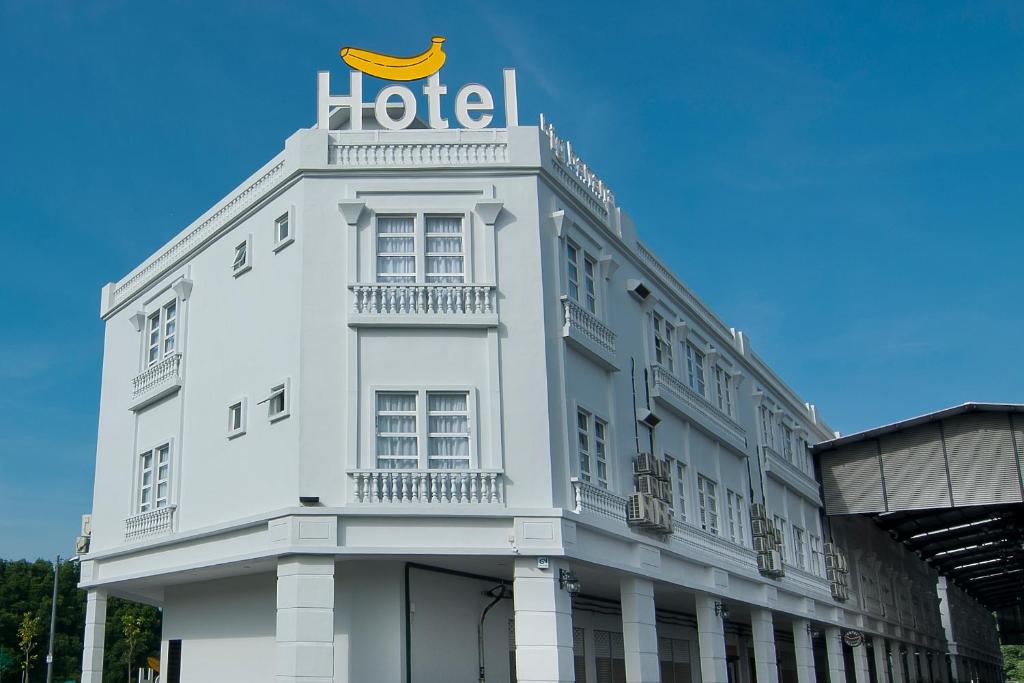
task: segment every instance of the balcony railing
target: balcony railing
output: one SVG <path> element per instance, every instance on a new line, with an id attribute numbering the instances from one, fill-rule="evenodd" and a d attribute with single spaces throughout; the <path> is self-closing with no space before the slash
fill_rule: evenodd
<path id="1" fill-rule="evenodd" d="M 496 324 L 495 286 L 484 284 L 440 283 L 406 283 L 400 284 L 378 283 L 367 283 L 350 285 L 353 296 L 353 320 L 358 324 L 391 324 L 405 322 L 412 324 L 452 323 L 459 324 Z"/>
<path id="2" fill-rule="evenodd" d="M 182 357 L 182 353 L 173 353 L 147 369 L 132 379 L 131 394 L 131 410 L 137 410 L 177 390 L 181 385 L 180 367 Z"/>
<path id="3" fill-rule="evenodd" d="M 626 508 L 627 500 L 605 489 L 573 477 L 572 481 L 574 496 L 574 509 L 576 513 L 590 512 L 625 523 L 626 519 Z"/>
<path id="4" fill-rule="evenodd" d="M 617 370 L 615 362 L 615 332 L 577 302 L 564 295 L 561 297 L 562 309 L 562 333 L 564 338 L 574 344 L 577 349 L 610 369 Z"/>
<path id="5" fill-rule="evenodd" d="M 736 446 L 742 449 L 746 447 L 745 430 L 732 418 L 706 398 L 695 391 L 667 369 L 659 365 L 651 366 L 655 395 L 666 398 L 670 406 L 691 418 L 695 418 L 707 428 L 719 435 L 726 437 Z"/>
<path id="6" fill-rule="evenodd" d="M 171 505 L 164 507 L 158 508 L 127 518 L 125 522 L 125 538 L 127 542 L 137 541 L 169 534 L 172 529 L 173 517 L 176 506 Z"/>
<path id="7" fill-rule="evenodd" d="M 498 471 L 478 470 L 402 470 L 372 469 L 356 471 L 349 474 L 354 479 L 356 502 L 374 504 L 502 504 L 504 500 L 502 473 Z"/>
<path id="8" fill-rule="evenodd" d="M 756 555 L 753 550 L 736 544 L 721 536 L 709 533 L 696 526 L 677 520 L 674 525 L 672 537 L 677 541 L 691 548 L 697 548 L 715 556 L 724 557 L 750 569 L 756 569 Z"/>
<path id="9" fill-rule="evenodd" d="M 766 473 L 778 479 L 789 485 L 809 499 L 815 501 L 820 501 L 820 495 L 817 481 L 770 446 L 761 444 L 761 449 L 765 455 L 766 465 Z"/>

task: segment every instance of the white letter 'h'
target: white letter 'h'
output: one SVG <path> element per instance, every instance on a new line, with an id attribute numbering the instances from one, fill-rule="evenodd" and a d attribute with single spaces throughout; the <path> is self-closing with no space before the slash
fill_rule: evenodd
<path id="1" fill-rule="evenodd" d="M 330 107 L 348 107 L 350 111 L 350 130 L 359 131 L 362 127 L 362 73 L 351 69 L 350 76 L 349 96 L 332 96 L 330 92 L 330 71 L 318 71 L 317 106 L 317 121 L 319 130 L 330 130 Z"/>

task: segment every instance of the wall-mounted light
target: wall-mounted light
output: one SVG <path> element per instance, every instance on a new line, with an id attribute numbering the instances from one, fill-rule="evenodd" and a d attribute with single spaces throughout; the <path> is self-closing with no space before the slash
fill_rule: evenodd
<path id="1" fill-rule="evenodd" d="M 724 602 L 720 601 L 715 601 L 714 607 L 716 616 L 720 616 L 723 620 L 727 619 L 729 614 L 727 606 Z"/>
<path id="2" fill-rule="evenodd" d="M 570 570 L 560 569 L 559 572 L 559 585 L 561 589 L 566 591 L 571 595 L 575 595 L 579 593 L 581 589 L 581 583 L 575 573 Z"/>
<path id="3" fill-rule="evenodd" d="M 808 622 L 806 626 L 806 630 L 809 637 L 813 639 L 819 635 L 818 629 L 815 629 L 812 623 Z"/>

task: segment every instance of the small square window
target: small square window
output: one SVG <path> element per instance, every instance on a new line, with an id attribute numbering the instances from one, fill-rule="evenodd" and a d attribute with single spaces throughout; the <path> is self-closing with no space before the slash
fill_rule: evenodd
<path id="1" fill-rule="evenodd" d="M 243 241 L 237 244 L 234 249 L 233 256 L 232 269 L 233 275 L 237 277 L 251 269 L 251 235 Z"/>
<path id="2" fill-rule="evenodd" d="M 292 212 L 288 211 L 277 218 L 274 222 L 274 250 L 278 251 L 294 241 L 294 227 L 292 219 Z"/>
<path id="3" fill-rule="evenodd" d="M 228 420 L 227 437 L 230 439 L 245 434 L 246 429 L 245 402 L 243 398 L 229 405 L 228 410 Z"/>
<path id="4" fill-rule="evenodd" d="M 285 381 L 272 387 L 270 391 L 270 395 L 260 403 L 266 403 L 268 407 L 268 419 L 272 422 L 288 417 L 290 413 L 290 395 L 289 380 Z"/>

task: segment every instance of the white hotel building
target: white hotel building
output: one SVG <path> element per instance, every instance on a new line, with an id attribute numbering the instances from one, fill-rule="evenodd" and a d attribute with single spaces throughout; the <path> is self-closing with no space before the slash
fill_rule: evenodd
<path id="1" fill-rule="evenodd" d="M 123 596 L 163 608 L 163 682 L 447 683 L 479 681 L 688 682 L 949 680 L 934 572 L 866 520 L 844 520 L 846 544 L 829 530 L 808 446 L 835 434 L 755 353 L 745 335 L 724 323 L 638 239 L 636 228 L 614 196 L 547 126 L 479 128 L 381 130 L 368 108 L 362 131 L 352 131 L 341 109 L 329 124 L 295 132 L 279 154 L 119 282 L 103 288 L 101 310 L 106 326 L 91 546 L 82 561 L 82 584 L 89 596 L 83 682 L 100 681 L 106 596 Z M 861 596 L 853 542 L 872 546 L 870 575 L 887 589 Z M 831 540 L 840 541 L 851 565 L 825 552 Z M 860 647 L 842 643 L 848 630 L 864 634 Z M 627 502 L 643 520 L 644 526 L 627 522 Z"/>

